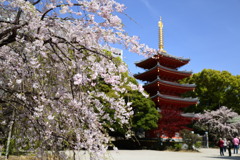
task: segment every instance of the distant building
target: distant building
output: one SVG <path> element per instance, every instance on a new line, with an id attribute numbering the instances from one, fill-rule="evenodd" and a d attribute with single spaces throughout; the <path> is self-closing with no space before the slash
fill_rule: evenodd
<path id="1" fill-rule="evenodd" d="M 123 59 L 123 50 L 115 48 L 111 49 L 113 50 L 112 55 L 115 57 L 121 57 L 119 58 Z"/>

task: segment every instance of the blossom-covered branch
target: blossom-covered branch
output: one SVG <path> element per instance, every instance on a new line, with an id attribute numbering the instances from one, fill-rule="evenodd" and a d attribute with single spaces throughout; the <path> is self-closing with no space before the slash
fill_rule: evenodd
<path id="1" fill-rule="evenodd" d="M 107 148 L 110 143 L 110 139 L 107 130 L 111 129 L 111 124 L 118 123 L 122 126 L 129 124 L 129 119 L 133 113 L 130 103 L 127 103 L 121 95 L 127 91 L 124 87 L 128 86 L 143 93 L 142 87 L 131 84 L 125 79 L 121 78 L 121 73 L 127 72 L 127 66 L 123 63 L 115 63 L 109 54 L 115 50 L 111 47 L 116 44 L 120 44 L 132 51 L 146 56 L 154 54 L 156 51 L 139 42 L 138 36 L 129 36 L 125 33 L 121 20 L 116 13 L 122 13 L 125 9 L 124 5 L 118 3 L 113 0 L 91 0 L 87 1 L 83 0 L 43 0 L 30 1 L 24 0 L 0 0 L 2 13 L 0 21 L 0 104 L 4 112 L 11 112 L 13 106 L 15 114 L 15 124 L 16 129 L 14 136 L 16 143 L 20 149 L 34 150 L 38 149 L 43 150 L 47 149 L 51 146 L 53 150 L 58 150 L 66 146 L 75 150 L 85 149 L 92 153 L 92 159 L 101 159 Z M 99 78 L 107 84 L 111 86 L 115 91 L 114 96 L 110 96 L 96 88 Z M 10 120 L 6 116 L 6 121 L 1 122 L 5 127 Z M 106 108 L 112 111 L 113 116 L 106 112 Z"/>

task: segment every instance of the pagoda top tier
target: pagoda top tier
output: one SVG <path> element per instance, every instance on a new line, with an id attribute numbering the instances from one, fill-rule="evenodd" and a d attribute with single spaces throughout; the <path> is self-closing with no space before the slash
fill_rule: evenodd
<path id="1" fill-rule="evenodd" d="M 163 53 L 158 53 L 158 54 L 146 59 L 135 63 L 135 65 L 141 68 L 145 69 L 149 69 L 155 66 L 156 66 L 157 63 L 159 63 L 163 66 L 174 69 L 178 68 L 188 63 L 189 63 L 190 59 L 188 59 L 180 57 L 173 56 L 162 52 Z"/>

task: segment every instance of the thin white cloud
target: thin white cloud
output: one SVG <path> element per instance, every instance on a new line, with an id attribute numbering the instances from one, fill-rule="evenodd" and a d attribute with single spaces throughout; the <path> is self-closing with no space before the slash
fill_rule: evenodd
<path id="1" fill-rule="evenodd" d="M 151 14 L 151 15 L 155 17 L 155 16 L 159 17 L 160 16 L 158 10 L 157 10 L 151 5 L 149 0 L 142 0 L 140 1 L 144 4 Z"/>

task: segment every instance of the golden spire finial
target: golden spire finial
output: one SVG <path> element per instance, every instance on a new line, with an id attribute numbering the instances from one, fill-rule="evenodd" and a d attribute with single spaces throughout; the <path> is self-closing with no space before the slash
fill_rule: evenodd
<path id="1" fill-rule="evenodd" d="M 166 53 L 166 51 L 162 48 L 164 48 L 163 41 L 163 26 L 162 19 L 160 16 L 160 21 L 158 22 L 159 32 L 159 51 L 162 52 Z"/>

